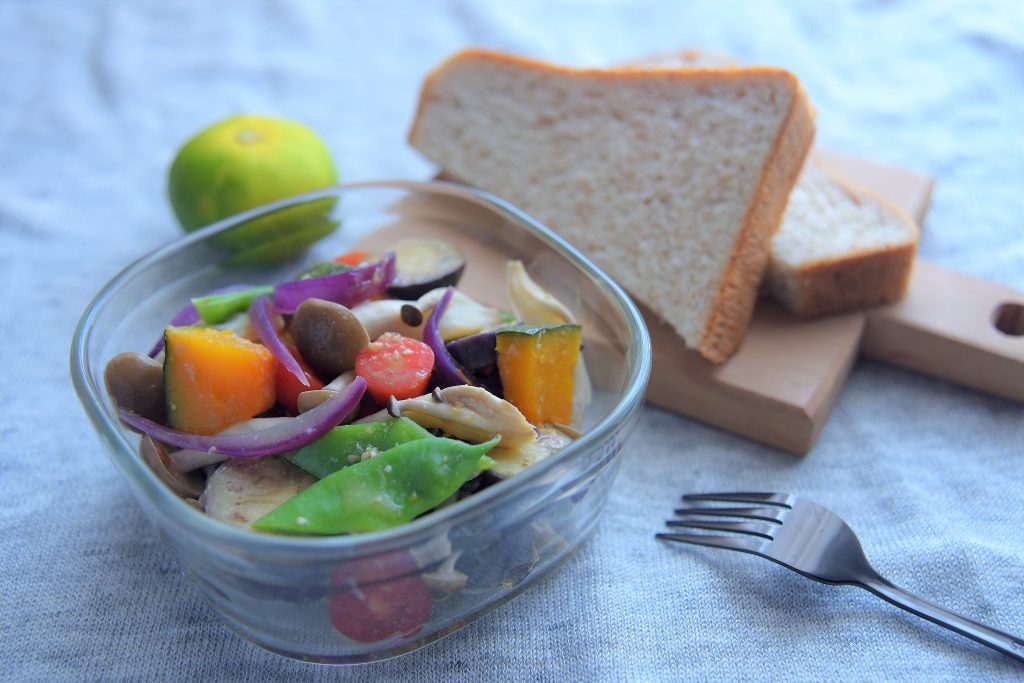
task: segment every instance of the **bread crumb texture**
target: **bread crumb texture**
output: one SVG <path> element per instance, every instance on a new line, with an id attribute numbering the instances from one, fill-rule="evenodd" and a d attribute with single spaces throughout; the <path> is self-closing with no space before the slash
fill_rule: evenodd
<path id="1" fill-rule="evenodd" d="M 790 310 L 801 316 L 816 316 L 886 303 L 902 297 L 908 284 L 918 239 L 918 229 L 912 219 L 880 198 L 848 184 L 818 162 L 808 161 L 790 197 L 781 228 L 774 238 L 765 286 L 772 296 Z"/>
<path id="2" fill-rule="evenodd" d="M 473 51 L 458 54 L 433 72 L 424 85 L 417 117 L 409 141 L 448 174 L 507 199 L 573 243 L 672 326 L 691 346 L 713 361 L 725 360 L 741 342 L 767 262 L 770 242 L 813 137 L 812 112 L 798 81 L 789 72 L 768 68 L 613 70 L 575 70 L 489 52 Z"/>

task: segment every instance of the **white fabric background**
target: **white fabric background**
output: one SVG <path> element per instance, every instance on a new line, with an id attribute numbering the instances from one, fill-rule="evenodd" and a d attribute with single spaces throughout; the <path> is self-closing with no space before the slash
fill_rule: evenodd
<path id="1" fill-rule="evenodd" d="M 326 139 L 346 180 L 386 177 L 427 178 L 433 170 L 404 143 L 419 83 L 427 70 L 460 46 L 480 45 L 578 65 L 605 64 L 690 45 L 731 53 L 742 61 L 779 64 L 799 73 L 818 110 L 818 143 L 829 147 L 932 174 L 939 179 L 919 252 L 940 263 L 1024 290 L 1024 242 L 1021 202 L 1024 166 L 1024 4 L 1017 2 L 667 2 L 659 0 L 332 3 L 283 0 L 245 3 L 1 1 L 0 6 L 0 278 L 6 313 L 0 320 L 0 675 L 2 680 L 658 680 L 903 680 L 1020 679 L 1022 665 L 896 609 L 858 589 L 818 585 L 756 557 L 663 545 L 652 538 L 683 491 L 775 488 L 818 499 L 849 519 L 877 567 L 895 583 L 1018 635 L 1024 635 L 1024 412 L 1020 406 L 881 364 L 859 363 L 813 453 L 801 460 L 652 408 L 645 409 L 597 534 L 570 562 L 509 605 L 429 648 L 382 664 L 332 670 L 278 659 L 228 632 L 180 574 L 110 463 L 70 388 L 67 357 L 73 325 L 94 292 L 126 263 L 179 235 L 164 195 L 165 173 L 178 144 L 205 125 L 234 112 L 260 112 L 304 120 Z"/>

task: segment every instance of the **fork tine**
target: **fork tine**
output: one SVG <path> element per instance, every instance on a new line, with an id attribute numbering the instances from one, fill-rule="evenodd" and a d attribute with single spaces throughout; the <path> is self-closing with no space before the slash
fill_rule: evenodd
<path id="1" fill-rule="evenodd" d="M 691 508 L 679 508 L 675 510 L 675 515 L 689 515 L 745 518 L 777 523 L 781 524 L 785 513 L 785 509 L 770 507 L 693 507 Z"/>
<path id="2" fill-rule="evenodd" d="M 731 502 L 774 505 L 785 507 L 792 507 L 796 500 L 794 496 L 788 494 L 767 492 L 723 492 L 721 493 L 687 494 L 683 496 L 683 501 L 700 501 Z"/>
<path id="3" fill-rule="evenodd" d="M 749 537 L 745 538 L 741 537 L 719 536 L 696 534 L 658 533 L 655 538 L 666 540 L 709 547 L 740 551 L 759 555 L 763 553 L 769 542 Z"/>
<path id="4" fill-rule="evenodd" d="M 733 522 L 694 520 L 671 520 L 666 522 L 666 526 L 699 529 L 714 531 L 727 531 L 757 536 L 769 540 L 773 540 L 770 524 L 765 522 Z"/>

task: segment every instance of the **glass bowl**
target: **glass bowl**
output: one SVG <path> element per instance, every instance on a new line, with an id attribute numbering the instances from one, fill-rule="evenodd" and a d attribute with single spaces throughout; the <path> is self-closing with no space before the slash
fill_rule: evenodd
<path id="1" fill-rule="evenodd" d="M 461 628 L 521 592 L 541 575 L 566 559 L 593 530 L 618 469 L 621 451 L 635 423 L 650 371 L 651 355 L 648 335 L 640 314 L 625 293 L 589 260 L 539 223 L 498 198 L 458 185 L 440 182 L 375 181 L 338 186 L 279 202 L 221 221 L 139 259 L 104 286 L 85 311 L 76 330 L 71 351 L 71 372 L 80 400 L 118 469 L 188 576 L 230 628 L 260 646 L 289 658 L 330 663 L 354 663 L 383 659 L 416 649 Z M 232 283 L 278 283 L 309 262 L 345 253 L 355 246 L 388 245 L 402 231 L 445 235 L 459 244 L 469 261 L 459 289 L 486 300 L 503 291 L 503 259 L 520 258 L 534 279 L 571 308 L 584 327 L 583 354 L 594 388 L 583 436 L 555 455 L 508 479 L 394 530 L 337 537 L 295 537 L 257 533 L 207 517 L 164 485 L 138 455 L 139 436 L 121 424 L 102 384 L 106 361 L 121 351 L 148 351 L 170 318 L 191 298 Z M 373 634 L 344 635 L 334 624 L 359 620 L 367 605 L 386 621 L 388 614 L 416 622 L 403 635 L 375 641 Z M 268 263 L 270 255 L 288 252 L 273 238 L 282 228 L 316 237 L 311 249 L 283 263 Z M 258 239 L 269 247 L 238 254 L 236 236 L 244 231 L 247 245 Z"/>

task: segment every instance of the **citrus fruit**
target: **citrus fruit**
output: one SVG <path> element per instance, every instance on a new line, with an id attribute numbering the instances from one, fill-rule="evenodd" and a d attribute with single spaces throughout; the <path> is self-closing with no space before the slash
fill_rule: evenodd
<path id="1" fill-rule="evenodd" d="M 190 232 L 227 217 L 285 198 L 330 186 L 337 182 L 337 175 L 329 152 L 317 134 L 303 124 L 285 119 L 254 115 L 237 115 L 213 124 L 186 142 L 179 151 L 169 171 L 168 190 L 171 205 L 183 229 Z M 335 199 L 327 198 L 297 205 L 241 224 L 217 236 L 215 242 L 230 252 L 232 262 L 259 263 L 288 258 L 297 254 L 338 226 L 329 216 Z"/>

